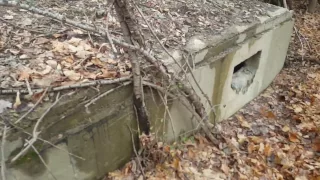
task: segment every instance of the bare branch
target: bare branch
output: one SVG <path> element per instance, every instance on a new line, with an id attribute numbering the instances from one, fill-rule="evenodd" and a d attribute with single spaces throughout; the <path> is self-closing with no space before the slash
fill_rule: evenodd
<path id="1" fill-rule="evenodd" d="M 33 107 L 32 107 L 23 115 L 16 121 L 15 122 L 16 125 L 18 123 L 22 120 L 36 108 L 38 104 L 42 101 L 45 96 L 47 92 L 48 88 L 46 88 L 42 95 L 38 100 Z"/>
<path id="2" fill-rule="evenodd" d="M 210 141 L 216 145 L 220 143 L 219 142 L 212 134 L 209 128 L 212 126 L 208 123 L 208 121 L 203 121 L 203 117 L 200 116 L 195 110 L 191 108 L 189 102 L 184 98 L 186 97 L 178 96 L 177 96 L 171 93 L 166 93 L 166 91 L 165 89 L 161 87 L 151 83 L 144 81 L 143 80 L 143 84 L 147 86 L 149 86 L 165 94 L 165 93 L 170 97 L 179 99 L 179 100 L 193 115 L 199 123 L 199 125 L 201 128 L 206 134 L 210 140 Z M 204 125 L 203 123 L 204 122 Z"/>
<path id="3" fill-rule="evenodd" d="M 85 160 L 85 158 L 79 156 L 69 152 L 69 151 L 62 148 L 58 146 L 57 146 L 49 141 L 43 139 L 39 137 L 38 136 L 38 140 L 39 140 L 52 146 L 53 147 L 58 149 L 70 155 L 71 156 L 72 156 L 81 160 Z M 10 125 L 24 133 L 30 136 L 32 136 L 32 134 L 26 131 L 22 128 L 12 123 L 9 122 L 11 121 L 7 121 L 11 124 Z"/>
<path id="4" fill-rule="evenodd" d="M 131 84 L 133 82 L 129 81 L 131 82 L 126 82 L 118 86 L 103 93 L 97 97 L 93 99 L 88 103 L 84 106 L 87 108 L 91 105 L 93 104 L 98 100 L 107 95 L 120 88 Z"/>
<path id="5" fill-rule="evenodd" d="M 36 148 L 32 145 L 31 146 L 36 154 L 37 154 L 39 158 L 48 171 L 49 173 L 53 178 L 53 179 L 57 180 L 57 179 L 54 175 L 51 170 L 42 157 Z M 28 144 L 31 144 L 29 143 L 31 142 L 27 141 Z"/>
<path id="6" fill-rule="evenodd" d="M 11 163 L 14 162 L 26 153 L 30 148 L 38 139 L 38 137 L 41 132 L 37 130 L 40 124 L 44 118 L 50 111 L 60 100 L 61 99 L 65 96 L 63 95 L 59 98 L 58 99 L 59 94 L 58 94 L 55 102 L 43 113 L 36 123 L 33 129 L 32 138 L 29 142 L 28 140 L 28 145 L 23 149 L 14 157 L 12 158 Z"/>
<path id="7" fill-rule="evenodd" d="M 144 179 L 146 179 L 145 172 L 144 174 L 143 168 L 142 166 L 140 157 L 138 153 L 137 152 L 135 145 L 133 134 L 132 129 L 127 125 L 128 128 L 130 132 L 131 136 L 132 144 L 135 155 L 136 155 L 139 166 L 140 169 Z"/>
<path id="8" fill-rule="evenodd" d="M 132 75 L 128 76 L 115 79 L 110 79 L 100 80 L 89 82 L 78 84 L 63 86 L 61 86 L 46 90 L 49 92 L 52 92 L 66 90 L 71 89 L 88 87 L 92 86 L 101 85 L 107 85 L 112 84 L 119 83 L 123 82 L 128 81 L 132 78 Z M 11 94 L 19 92 L 22 93 L 28 93 L 30 92 L 26 89 L 19 89 L 17 90 L 0 90 L 0 94 Z M 44 91 L 46 89 L 35 89 L 31 92 L 34 92 L 32 93 Z"/>

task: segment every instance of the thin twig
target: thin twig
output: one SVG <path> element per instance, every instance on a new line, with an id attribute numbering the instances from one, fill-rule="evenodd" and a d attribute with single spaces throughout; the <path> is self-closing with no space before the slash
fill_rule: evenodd
<path id="1" fill-rule="evenodd" d="M 157 90 L 158 93 L 163 102 L 165 107 L 165 111 L 164 118 L 166 118 L 166 113 L 168 113 L 169 118 L 173 133 L 174 137 L 175 140 L 176 138 L 175 128 L 173 122 L 173 117 L 172 119 L 171 113 L 167 104 L 167 95 L 166 93 L 164 98 L 163 95 L 159 92 L 161 91 Z"/>
<path id="2" fill-rule="evenodd" d="M 186 63 L 192 77 L 196 85 L 201 92 L 201 93 L 205 98 L 207 101 L 209 105 L 211 110 L 210 110 L 209 114 L 211 112 L 213 112 L 214 116 L 215 116 L 214 119 L 214 125 L 216 125 L 216 113 L 213 105 L 207 94 L 205 93 L 196 79 L 192 71 L 192 67 L 191 69 L 189 62 L 188 63 L 188 59 L 186 59 Z M 207 117 L 208 115 L 208 114 L 206 115 Z"/>
<path id="3" fill-rule="evenodd" d="M 205 117 L 201 117 L 198 112 L 197 112 L 191 107 L 190 106 L 190 102 L 189 104 L 185 97 L 177 96 L 171 93 L 167 93 L 167 95 L 174 98 L 177 97 L 180 102 L 189 110 L 196 119 L 197 120 L 199 124 L 198 125 L 206 134 L 212 143 L 217 144 L 215 145 L 219 144 L 219 142 L 212 134 L 209 128 L 211 128 L 210 124 L 205 121 L 204 120 Z M 143 80 L 143 85 L 149 86 L 157 90 L 158 90 L 163 93 L 166 93 L 166 90 L 163 88 L 157 85 L 144 81 Z M 204 123 L 204 124 L 202 123 L 203 121 Z"/>
<path id="4" fill-rule="evenodd" d="M 143 176 L 143 179 L 146 179 L 146 177 L 142 166 L 140 157 L 137 152 L 135 145 L 133 134 L 133 133 L 130 127 L 127 125 L 128 128 L 131 134 L 131 137 L 133 149 L 137 159 L 139 166 L 140 169 Z"/>
<path id="5" fill-rule="evenodd" d="M 2 136 L 1 151 L 1 174 L 2 180 L 6 180 L 6 173 L 5 175 L 6 170 L 5 157 L 5 151 L 4 151 L 6 139 L 7 127 L 8 126 L 4 125 Z"/>
<path id="6" fill-rule="evenodd" d="M 48 90 L 48 88 L 46 88 L 42 95 L 38 100 L 33 107 L 32 107 L 23 115 L 16 121 L 14 123 L 16 124 L 20 122 L 22 120 L 36 108 L 38 104 L 42 101 L 46 94 Z"/>
<path id="7" fill-rule="evenodd" d="M 33 93 L 30 86 L 28 79 L 26 78 L 25 80 L 29 94 L 29 95 L 33 95 Z"/>
<path id="8" fill-rule="evenodd" d="M 302 41 L 299 33 L 296 27 L 294 25 L 294 29 L 296 33 L 301 44 L 302 52 L 302 56 L 301 57 L 303 62 L 304 58 L 304 51 L 303 53 L 304 49 L 304 45 Z"/>
<path id="9" fill-rule="evenodd" d="M 58 94 L 55 102 L 45 111 L 37 121 L 33 129 L 32 137 L 27 146 L 22 150 L 14 157 L 12 158 L 11 163 L 14 162 L 22 156 L 30 149 L 31 145 L 32 145 L 37 141 L 38 137 L 41 132 L 42 131 L 38 131 L 38 128 L 40 124 L 44 118 L 50 111 L 60 100 L 60 99 L 65 96 L 63 95 L 59 98 L 58 99 L 59 94 Z"/>
<path id="10" fill-rule="evenodd" d="M 115 79 L 112 79 L 98 80 L 90 82 L 77 84 L 71 85 L 61 86 L 49 89 L 48 88 L 48 92 L 53 92 L 65 90 L 71 89 L 88 87 L 92 86 L 101 85 L 105 85 L 119 83 L 123 82 L 128 81 L 132 78 L 131 74 L 130 76 L 123 77 Z M 18 90 L 13 89 L 9 90 L 0 90 L 0 94 L 11 94 L 19 92 L 22 93 L 29 93 L 28 89 L 16 89 Z M 44 89 L 33 89 L 32 92 L 39 92 L 44 91 Z"/>
<path id="11" fill-rule="evenodd" d="M 108 11 L 107 14 L 105 26 L 106 36 L 110 44 L 112 49 L 116 56 L 118 54 L 117 50 L 110 35 L 109 31 L 108 27 L 109 29 L 109 21 L 108 23 L 110 14 Z"/>
<path id="12" fill-rule="evenodd" d="M 53 179 L 57 180 L 57 179 L 54 175 L 51 170 L 42 157 L 36 148 L 32 145 L 31 146 L 36 154 L 37 154 L 39 158 L 48 171 L 49 173 L 53 178 Z M 28 144 L 31 144 L 29 143 L 31 142 L 27 141 Z"/>
<path id="13" fill-rule="evenodd" d="M 43 139 L 39 137 L 38 136 L 38 140 L 39 140 L 52 146 L 53 147 L 58 149 L 66 153 L 67 153 L 72 156 L 81 160 L 85 160 L 85 158 L 79 156 L 69 152 L 69 151 L 59 147 L 60 146 L 57 146 L 49 141 Z M 11 124 L 9 120 L 10 125 L 24 133 L 32 137 L 32 134 L 26 131 L 22 128 L 12 123 Z"/>
<path id="14" fill-rule="evenodd" d="M 124 86 L 130 85 L 132 82 L 130 81 L 128 82 L 126 82 L 118 86 L 103 93 L 97 97 L 91 100 L 91 101 L 84 106 L 87 108 L 91 105 L 93 104 L 98 100 L 107 95 L 120 88 Z"/>
<path id="15" fill-rule="evenodd" d="M 190 103 L 194 105 L 197 113 L 204 119 L 205 123 L 206 126 L 210 124 L 208 120 L 208 116 L 207 113 L 206 113 L 200 98 L 195 92 L 195 91 L 192 86 L 189 88 L 183 84 L 183 90 L 187 93 Z M 132 2 L 147 25 L 152 34 L 165 52 L 170 56 L 179 67 L 186 76 L 187 72 L 181 65 L 170 53 L 164 46 L 159 39 L 151 26 L 148 22 L 143 13 L 140 9 L 135 3 L 133 0 Z M 212 110 L 214 111 L 212 104 L 210 100 L 205 94 L 195 78 L 191 70 L 190 74 L 191 73 L 193 79 L 196 83 L 198 87 L 201 91 L 211 107 Z M 176 81 L 181 82 L 177 77 L 174 77 Z M 191 83 L 188 79 L 188 82 L 191 86 Z M 210 136 L 209 133 L 208 136 Z"/>

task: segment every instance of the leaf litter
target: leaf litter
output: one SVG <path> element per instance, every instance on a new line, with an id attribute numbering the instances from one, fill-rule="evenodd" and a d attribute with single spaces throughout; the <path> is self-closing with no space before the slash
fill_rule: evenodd
<path id="1" fill-rule="evenodd" d="M 311 14 L 306 13 L 300 7 L 306 7 L 304 2 L 294 0 L 295 16 L 295 25 L 300 32 L 294 34 L 288 52 L 287 61 L 283 69 L 271 85 L 258 97 L 241 109 L 238 113 L 226 120 L 217 124 L 218 133 L 217 137 L 221 143 L 217 146 L 210 144 L 202 134 L 198 134 L 185 138 L 172 144 L 167 144 L 155 141 L 150 141 L 142 146 L 143 153 L 139 155 L 144 165 L 142 169 L 137 166 L 137 159 L 135 158 L 122 169 L 109 173 L 105 178 L 116 179 L 143 179 L 142 170 L 148 179 L 268 179 L 320 180 L 320 65 L 319 36 L 319 28 L 320 22 L 319 13 Z M 145 142 L 144 136 L 139 139 Z M 303 42 L 299 36 L 304 37 Z M 305 44 L 302 48 L 301 43 Z"/>
<path id="2" fill-rule="evenodd" d="M 294 37 L 288 55 L 289 65 L 278 75 L 273 84 L 258 97 L 229 119 L 218 124 L 220 145 L 216 146 L 210 144 L 202 134 L 197 134 L 174 144 L 168 144 L 140 137 L 141 142 L 144 142 L 141 162 L 136 157 L 122 169 L 109 173 L 108 177 L 114 179 L 142 179 L 143 175 L 142 170 L 148 179 L 298 179 L 307 179 L 316 180 L 320 179 L 320 135 L 320 119 L 319 115 L 320 103 L 320 68 L 318 64 L 313 64 L 308 61 L 319 62 L 319 28 L 320 22 L 319 14 L 303 14 L 299 9 L 296 13 L 296 25 L 303 42 L 298 37 Z M 0 56 L 1 60 L 0 69 L 0 88 L 25 88 L 27 79 L 32 88 L 73 84 L 90 80 L 112 78 L 130 75 L 131 65 L 125 55 L 115 58 L 108 44 L 98 42 L 92 43 L 89 37 L 82 38 L 85 33 L 77 29 L 69 29 L 59 32 L 63 28 L 51 26 L 52 22 L 45 18 L 34 20 L 38 18 L 26 13 L 26 17 L 18 17 L 17 13 L 8 9 L 3 13 L 3 19 L 10 22 L 17 21 L 26 29 L 16 29 L 1 20 L 0 25 Z M 13 103 L 5 100 L 0 100 L 0 111 L 22 104 L 18 93 Z M 95 11 L 87 5 L 92 1 L 81 1 L 75 6 L 68 4 L 66 8 L 76 15 L 79 6 L 90 11 Z M 50 36 L 36 35 L 26 28 L 37 29 L 45 28 L 56 30 L 50 32 Z M 183 27 L 173 35 L 183 37 L 184 32 L 187 27 Z M 53 2 L 47 2 L 53 10 L 62 11 Z M 32 95 L 32 101 L 36 102 L 42 94 L 41 93 Z M 117 22 L 111 16 L 109 26 L 118 26 Z M 199 17 L 199 23 L 209 23 Z M 298 2 L 295 6 L 300 7 L 303 2 Z M 139 163 L 143 164 L 143 169 L 139 169 Z M 42 21 L 47 27 L 37 23 Z M 184 38 L 178 41 L 183 42 Z"/>

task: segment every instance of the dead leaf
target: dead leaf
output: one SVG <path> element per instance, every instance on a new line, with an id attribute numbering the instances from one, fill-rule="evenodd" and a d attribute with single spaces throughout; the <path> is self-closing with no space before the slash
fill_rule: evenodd
<path id="1" fill-rule="evenodd" d="M 91 61 L 93 64 L 99 67 L 104 67 L 105 65 L 100 59 L 96 58 L 92 58 Z"/>
<path id="2" fill-rule="evenodd" d="M 289 132 L 290 131 L 290 127 L 286 126 L 285 125 L 282 129 L 283 132 Z"/>
<path id="3" fill-rule="evenodd" d="M 258 144 L 264 141 L 264 139 L 260 137 L 256 136 L 250 136 L 249 138 L 251 142 L 256 143 L 254 144 Z"/>
<path id="4" fill-rule="evenodd" d="M 304 176 L 296 176 L 294 180 L 308 180 L 308 178 Z"/>
<path id="5" fill-rule="evenodd" d="M 245 135 L 241 134 L 237 134 L 239 144 L 240 143 L 241 144 L 245 142 L 246 140 L 247 142 L 247 137 Z"/>
<path id="6" fill-rule="evenodd" d="M 266 110 L 266 108 L 261 108 L 260 111 L 261 114 L 265 117 L 269 119 L 276 119 L 276 118 L 275 114 L 271 111 Z"/>
<path id="7" fill-rule="evenodd" d="M 74 63 L 74 58 L 71 56 L 69 56 L 64 59 L 66 62 L 73 64 L 71 63 Z"/>
<path id="8" fill-rule="evenodd" d="M 23 72 L 20 72 L 19 76 L 18 81 L 24 81 L 29 79 L 30 77 L 30 76 L 29 72 L 25 71 L 21 71 Z"/>
<path id="9" fill-rule="evenodd" d="M 63 36 L 63 34 L 54 34 L 52 35 L 54 38 L 58 38 Z"/>
<path id="10" fill-rule="evenodd" d="M 102 73 L 103 74 L 101 74 L 97 77 L 104 78 L 112 78 L 116 77 L 117 73 L 116 71 L 110 71 L 106 69 L 101 69 Z"/>
<path id="11" fill-rule="evenodd" d="M 83 39 L 72 37 L 69 41 L 68 39 L 68 43 L 69 43 L 75 46 L 78 46 L 82 40 Z"/>
<path id="12" fill-rule="evenodd" d="M 264 155 L 268 157 L 272 154 L 272 150 L 271 145 L 267 143 L 265 146 L 264 151 Z"/>
<path id="13" fill-rule="evenodd" d="M 295 107 L 294 110 L 295 113 L 299 113 L 303 111 L 303 109 L 299 106 L 297 107 Z"/>
<path id="14" fill-rule="evenodd" d="M 92 73 L 88 72 L 84 71 L 79 72 L 85 77 L 83 78 L 93 79 L 94 81 L 97 77 L 98 76 L 94 73 Z"/>
<path id="15" fill-rule="evenodd" d="M 295 133 L 289 132 L 288 135 L 290 141 L 292 142 L 299 143 L 300 141 L 298 135 Z"/>
<path id="16" fill-rule="evenodd" d="M 20 52 L 20 50 L 14 49 L 9 49 L 9 52 L 13 54 L 14 55 L 18 55 Z"/>
<path id="17" fill-rule="evenodd" d="M 254 151 L 255 151 L 256 148 L 254 144 L 250 142 L 248 146 L 248 153 L 250 154 Z"/>
<path id="18" fill-rule="evenodd" d="M 40 72 L 38 72 L 39 74 L 44 75 L 49 74 L 51 72 L 52 68 L 51 66 L 47 65 L 46 65 L 44 70 Z"/>
<path id="19" fill-rule="evenodd" d="M 50 60 L 46 61 L 46 63 L 47 64 L 53 68 L 54 69 L 56 69 L 58 64 L 57 61 L 53 60 Z"/>
<path id="20" fill-rule="evenodd" d="M 313 140 L 312 149 L 317 152 L 320 153 L 320 138 L 315 138 L 317 139 Z"/>
<path id="21" fill-rule="evenodd" d="M 197 156 L 196 155 L 192 149 L 190 148 L 188 148 L 188 158 L 193 159 Z"/>
<path id="22" fill-rule="evenodd" d="M 174 158 L 173 163 L 172 161 L 172 166 L 175 170 L 179 171 L 180 169 L 180 160 L 178 158 Z"/>
<path id="23" fill-rule="evenodd" d="M 49 42 L 49 39 L 42 37 L 41 37 L 37 39 L 35 43 L 37 45 L 44 44 Z"/>
<path id="24" fill-rule="evenodd" d="M 307 132 L 305 131 L 310 132 L 312 131 L 313 132 L 317 131 L 317 129 L 316 125 L 312 122 L 307 122 L 309 123 L 302 123 L 298 125 L 297 124 L 297 128 L 301 130 L 302 131 Z"/>
<path id="25" fill-rule="evenodd" d="M 116 61 L 117 60 L 112 59 L 108 59 L 107 62 L 108 64 L 112 64 L 115 65 L 119 63 Z"/>
<path id="26" fill-rule="evenodd" d="M 63 74 L 71 80 L 75 81 L 80 80 L 81 76 L 81 74 L 79 73 L 74 72 L 76 71 L 70 70 L 65 70 L 64 69 Z"/>
<path id="27" fill-rule="evenodd" d="M 57 76 L 43 76 L 45 77 L 37 78 L 33 78 L 32 80 L 33 84 L 37 85 L 35 86 L 43 87 L 47 87 L 51 85 L 51 83 L 53 83 L 57 78 Z"/>
<path id="28" fill-rule="evenodd" d="M 236 115 L 237 119 L 239 120 L 242 127 L 251 128 L 251 124 L 246 121 L 245 120 L 243 116 L 241 115 Z"/>
<path id="29" fill-rule="evenodd" d="M 220 168 L 225 174 L 229 174 L 230 169 L 227 164 L 223 163 L 222 163 Z"/>
<path id="30" fill-rule="evenodd" d="M 169 153 L 170 153 L 170 146 L 165 146 L 164 148 L 164 152 Z"/>

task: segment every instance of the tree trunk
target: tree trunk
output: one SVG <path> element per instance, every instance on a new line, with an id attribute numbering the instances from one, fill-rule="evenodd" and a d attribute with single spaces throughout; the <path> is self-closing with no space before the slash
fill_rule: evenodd
<path id="1" fill-rule="evenodd" d="M 308 8 L 308 12 L 310 13 L 314 13 L 316 10 L 318 6 L 318 0 L 309 0 Z"/>
<path id="2" fill-rule="evenodd" d="M 138 56 L 134 51 L 129 49 L 128 52 L 131 62 L 132 66 L 133 80 L 133 102 L 139 124 L 139 127 L 141 131 L 147 135 L 149 135 L 150 131 L 150 124 L 148 114 L 147 115 L 144 99 L 144 93 L 142 84 L 142 80 L 140 72 L 140 64 Z M 142 40 L 139 40 L 134 29 L 134 24 L 128 11 L 126 5 L 127 5 L 125 0 L 124 1 L 120 0 L 115 0 L 115 6 L 116 10 L 120 23 L 124 37 L 125 41 L 129 44 L 135 45 L 134 44 L 133 40 L 134 40 L 139 43 L 140 47 L 142 44 Z"/>

